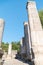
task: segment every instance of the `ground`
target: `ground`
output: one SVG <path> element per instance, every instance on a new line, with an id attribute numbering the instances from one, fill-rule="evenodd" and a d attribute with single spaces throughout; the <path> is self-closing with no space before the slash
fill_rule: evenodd
<path id="1" fill-rule="evenodd" d="M 9 59 L 5 60 L 3 65 L 30 65 L 27 63 L 25 63 L 17 59 L 10 59 L 8 60 Z"/>

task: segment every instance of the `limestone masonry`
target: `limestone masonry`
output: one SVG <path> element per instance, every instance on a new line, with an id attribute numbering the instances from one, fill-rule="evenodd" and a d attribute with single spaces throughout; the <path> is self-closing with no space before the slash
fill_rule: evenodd
<path id="1" fill-rule="evenodd" d="M 0 46 L 1 48 L 2 39 L 4 28 L 4 20 L 0 18 Z"/>
<path id="2" fill-rule="evenodd" d="M 28 21 L 30 28 L 31 40 L 32 48 L 34 55 L 34 57 L 33 57 L 35 65 L 43 65 L 43 32 L 40 20 L 36 6 L 36 3 L 33 1 L 29 1 L 27 5 L 28 16 L 29 22 Z"/>
<path id="3" fill-rule="evenodd" d="M 27 4 L 26 8 L 28 13 L 28 24 L 26 21 L 24 24 L 24 31 L 25 45 L 26 50 L 25 48 L 26 51 L 26 54 L 27 58 L 32 60 L 33 61 L 35 65 L 43 65 L 43 31 L 40 20 L 36 6 L 36 5 L 35 1 L 28 1 Z"/>

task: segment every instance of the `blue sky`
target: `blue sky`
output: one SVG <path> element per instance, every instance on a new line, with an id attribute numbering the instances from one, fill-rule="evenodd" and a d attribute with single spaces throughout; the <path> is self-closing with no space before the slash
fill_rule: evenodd
<path id="1" fill-rule="evenodd" d="M 3 36 L 3 40 L 2 41 L 6 42 L 19 41 L 24 35 L 24 30 L 23 27 L 24 29 L 23 24 L 24 21 L 28 21 L 27 11 L 26 8 L 26 4 L 28 0 L 0 0 L 0 18 L 3 18 L 5 21 L 5 26 Z M 37 8 L 38 10 L 43 9 L 43 0 L 35 0 L 37 5 Z"/>

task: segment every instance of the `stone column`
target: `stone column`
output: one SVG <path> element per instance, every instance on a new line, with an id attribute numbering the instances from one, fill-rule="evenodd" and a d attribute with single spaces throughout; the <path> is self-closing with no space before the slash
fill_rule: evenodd
<path id="1" fill-rule="evenodd" d="M 4 28 L 4 20 L 0 18 L 0 58 L 2 58 L 3 53 L 4 53 L 1 47 L 2 41 L 3 34 Z"/>
<path id="2" fill-rule="evenodd" d="M 28 17 L 29 23 L 28 21 L 29 24 L 31 37 L 32 50 L 32 54 L 33 58 L 32 59 L 34 60 L 34 64 L 37 65 L 43 65 L 43 32 L 41 24 L 37 10 L 36 5 L 37 4 L 33 1 L 29 1 L 27 4 Z"/>
<path id="3" fill-rule="evenodd" d="M 12 51 L 12 44 L 9 44 L 8 51 L 8 55 L 11 55 Z"/>
<path id="4" fill-rule="evenodd" d="M 23 37 L 20 42 L 21 46 L 21 56 L 22 60 L 24 57 L 25 59 L 27 54 L 26 51 L 26 46 L 25 41 L 25 37 Z"/>
<path id="5" fill-rule="evenodd" d="M 0 48 L 1 46 L 2 40 L 4 28 L 4 20 L 2 19 L 0 19 Z"/>
<path id="6" fill-rule="evenodd" d="M 11 59 L 12 55 L 12 44 L 9 44 L 8 51 L 8 53 L 7 58 L 10 59 Z"/>
<path id="7" fill-rule="evenodd" d="M 30 35 L 29 25 L 28 22 L 24 22 L 24 33 L 25 39 L 26 49 L 27 55 L 27 59 L 31 60 L 31 46 Z"/>
<path id="8" fill-rule="evenodd" d="M 25 54 L 26 53 L 25 44 L 25 38 L 23 36 L 20 42 L 21 48 L 20 46 L 21 50 L 21 54 Z"/>

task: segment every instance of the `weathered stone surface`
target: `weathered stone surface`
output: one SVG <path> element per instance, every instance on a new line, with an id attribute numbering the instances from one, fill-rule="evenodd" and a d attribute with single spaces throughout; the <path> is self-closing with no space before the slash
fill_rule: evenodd
<path id="1" fill-rule="evenodd" d="M 34 61 L 35 65 L 43 65 L 43 32 L 41 24 L 37 10 L 36 5 L 37 4 L 33 1 L 29 1 L 27 6 L 29 19 L 30 30 L 31 36 L 31 40 L 32 48 L 34 55 Z"/>
<path id="2" fill-rule="evenodd" d="M 20 45 L 21 52 L 20 50 L 20 52 L 21 54 L 25 54 L 26 53 L 25 44 L 25 38 L 23 37 L 20 42 L 21 47 Z"/>
<path id="3" fill-rule="evenodd" d="M 12 52 L 12 44 L 9 44 L 8 53 L 9 56 Z"/>
<path id="4" fill-rule="evenodd" d="M 3 53 L 4 53 L 1 47 L 2 39 L 4 28 L 4 20 L 0 18 L 0 58 L 2 58 Z"/>
<path id="5" fill-rule="evenodd" d="M 4 28 L 4 20 L 2 19 L 0 19 L 0 48 L 1 46 L 2 39 Z"/>
<path id="6" fill-rule="evenodd" d="M 30 61 L 31 57 L 31 46 L 30 35 L 29 25 L 28 22 L 24 22 L 24 33 L 25 41 L 26 49 L 27 59 L 29 59 Z"/>
<path id="7" fill-rule="evenodd" d="M 8 52 L 7 59 L 11 59 L 12 55 L 12 44 L 9 44 Z"/>

